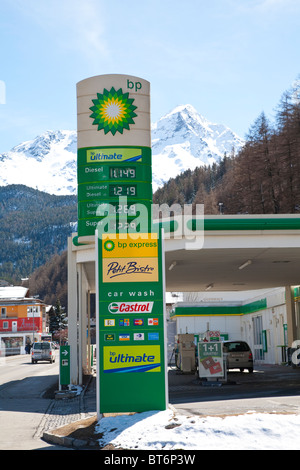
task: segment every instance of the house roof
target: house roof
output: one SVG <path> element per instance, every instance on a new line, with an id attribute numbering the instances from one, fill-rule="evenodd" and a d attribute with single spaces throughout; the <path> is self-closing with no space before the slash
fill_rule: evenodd
<path id="1" fill-rule="evenodd" d="M 25 287 L 21 286 L 9 286 L 5 287 L 0 287 L 0 300 L 8 299 L 10 300 L 14 299 L 19 300 L 26 298 L 28 295 L 29 289 Z"/>

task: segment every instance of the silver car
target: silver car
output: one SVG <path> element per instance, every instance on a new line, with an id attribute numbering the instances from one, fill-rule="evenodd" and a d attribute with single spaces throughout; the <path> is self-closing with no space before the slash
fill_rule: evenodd
<path id="1" fill-rule="evenodd" d="M 32 363 L 36 363 L 39 361 L 48 361 L 51 363 L 55 362 L 55 349 L 53 343 L 44 341 L 46 342 L 38 342 L 34 343 L 32 348 L 31 351 L 31 361 Z"/>
<path id="2" fill-rule="evenodd" d="M 223 350 L 227 357 L 227 369 L 232 369 L 239 368 L 242 373 L 244 369 L 248 369 L 249 373 L 253 373 L 253 357 L 252 352 L 248 344 L 244 341 L 223 341 Z"/>

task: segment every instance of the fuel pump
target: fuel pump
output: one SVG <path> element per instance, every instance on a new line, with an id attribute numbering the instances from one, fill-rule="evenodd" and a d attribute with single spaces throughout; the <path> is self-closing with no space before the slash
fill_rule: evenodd
<path id="1" fill-rule="evenodd" d="M 192 334 L 179 334 L 177 337 L 177 366 L 182 372 L 186 373 L 190 373 L 195 372 L 196 368 L 195 350 L 194 335 Z"/>

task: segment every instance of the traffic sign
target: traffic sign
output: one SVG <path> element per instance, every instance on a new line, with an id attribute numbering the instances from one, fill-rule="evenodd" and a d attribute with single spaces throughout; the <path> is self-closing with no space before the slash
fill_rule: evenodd
<path id="1" fill-rule="evenodd" d="M 63 345 L 65 346 L 60 346 L 60 363 L 59 376 L 59 380 L 60 386 L 65 385 L 69 385 L 70 383 L 70 346 L 68 345 Z"/>

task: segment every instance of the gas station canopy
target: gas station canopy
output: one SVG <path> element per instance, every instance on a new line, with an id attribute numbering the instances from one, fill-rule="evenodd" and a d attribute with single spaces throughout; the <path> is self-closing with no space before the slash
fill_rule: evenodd
<path id="1" fill-rule="evenodd" d="M 173 233 L 165 233 L 165 247 L 166 291 L 188 291 L 192 292 L 209 291 L 239 291 L 300 284 L 300 215 L 287 215 L 265 215 L 205 216 L 204 223 L 204 234 L 196 231 L 194 239 L 176 238 Z M 90 285 L 94 290 L 95 282 L 95 275 L 94 250 L 92 245 L 82 247 L 85 253 L 83 258 L 86 274 Z M 80 247 L 79 245 L 77 259 L 80 263 Z"/>

